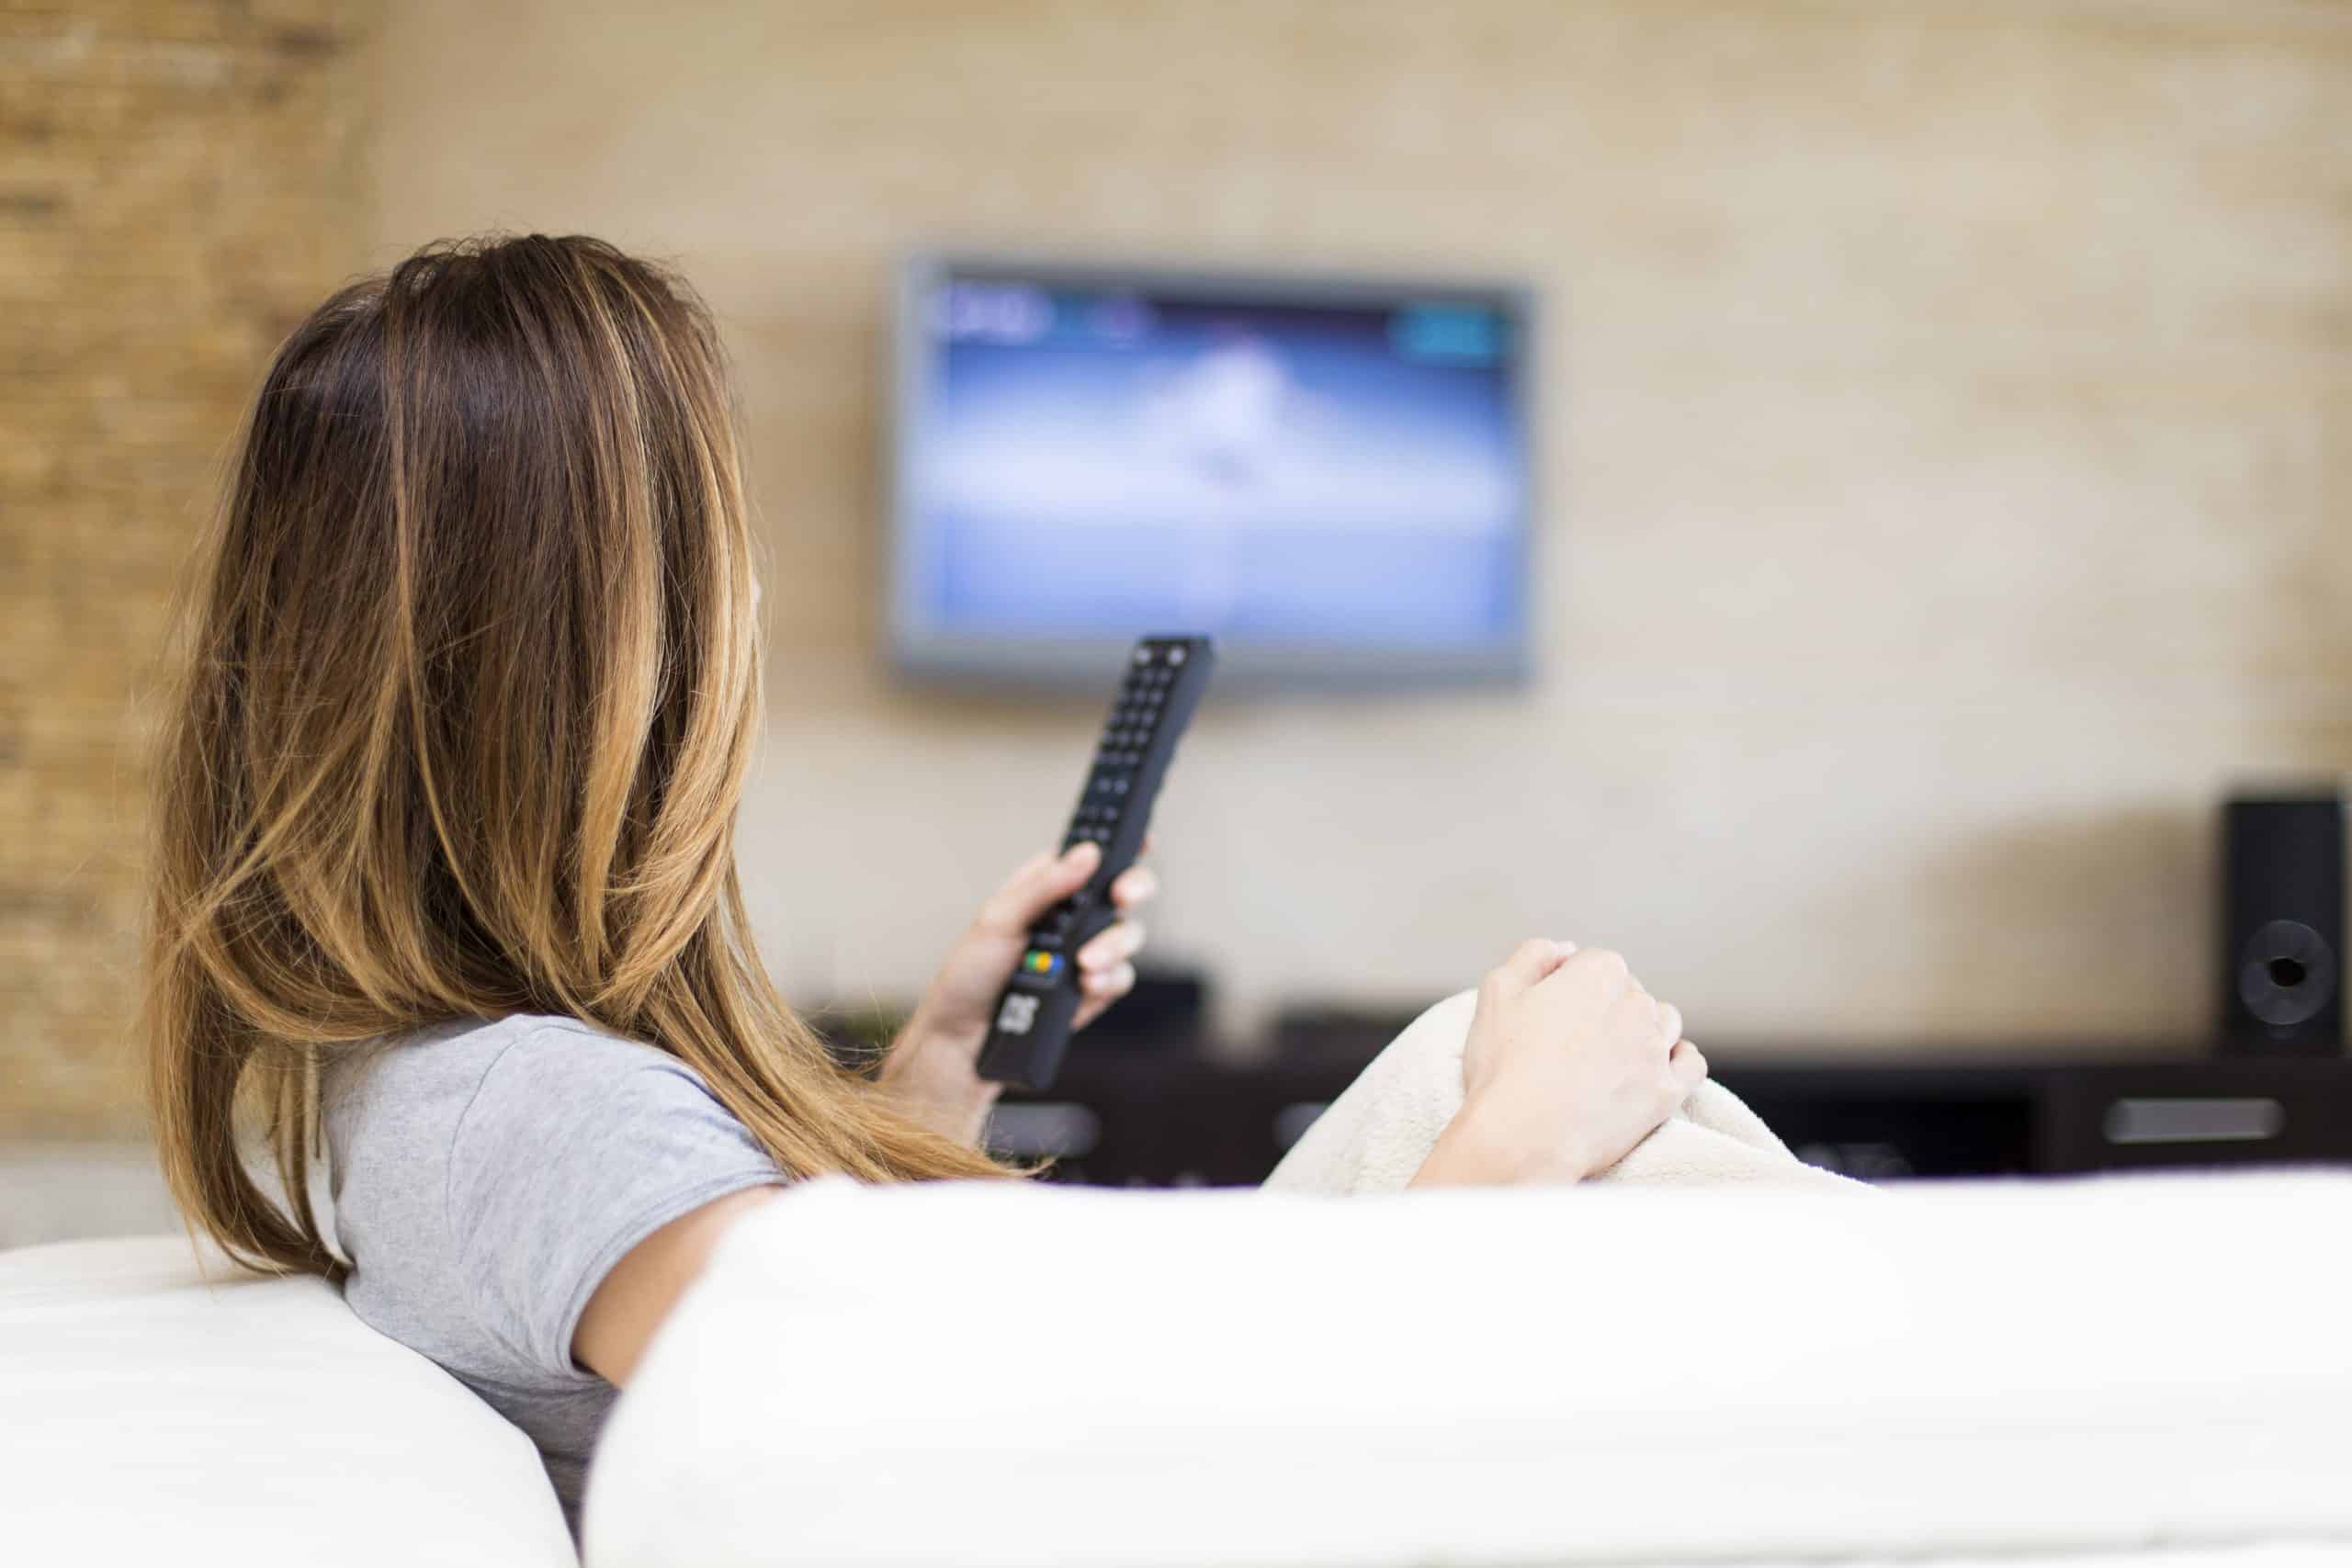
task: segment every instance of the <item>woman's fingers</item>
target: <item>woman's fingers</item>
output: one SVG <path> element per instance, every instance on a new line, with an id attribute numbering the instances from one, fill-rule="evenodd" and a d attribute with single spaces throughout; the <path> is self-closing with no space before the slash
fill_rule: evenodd
<path id="1" fill-rule="evenodd" d="M 999 890 L 983 905 L 978 923 L 993 931 L 1016 934 L 1026 931 L 1046 909 L 1085 885 L 1099 865 L 1102 850 L 1092 842 L 1081 842 L 1058 854 L 1042 853 L 1023 863 Z"/>
<path id="2" fill-rule="evenodd" d="M 1633 984 L 1624 958 L 1613 951 L 1585 947 L 1566 959 L 1546 982 L 1547 989 L 1555 988 L 1589 1016 L 1601 1013 L 1629 994 L 1642 994 Z"/>
<path id="3" fill-rule="evenodd" d="M 1160 888 L 1156 874 L 1148 866 L 1136 864 L 1119 875 L 1112 884 L 1111 897 L 1114 906 L 1124 912 L 1132 910 L 1149 901 Z"/>
<path id="4" fill-rule="evenodd" d="M 1133 989 L 1136 977 L 1136 972 L 1133 964 L 1122 962 L 1103 970 L 1082 974 L 1080 979 L 1081 988 L 1089 997 L 1110 1000 L 1124 996 Z"/>
<path id="5" fill-rule="evenodd" d="M 1693 1087 L 1708 1076 L 1708 1064 L 1697 1047 L 1688 1040 L 1680 1040 L 1673 1047 L 1668 1056 L 1668 1065 L 1678 1080 L 1686 1087 Z"/>
<path id="6" fill-rule="evenodd" d="M 1682 1038 L 1683 1020 L 1679 1009 L 1670 1004 L 1657 1004 L 1657 1011 L 1660 1044 L 1669 1050 Z"/>
<path id="7" fill-rule="evenodd" d="M 1536 937 L 1521 943 L 1497 967 L 1483 977 L 1482 989 L 1514 994 L 1536 985 L 1561 967 L 1577 951 L 1575 943 Z"/>
<path id="8" fill-rule="evenodd" d="M 1081 1004 L 1073 1022 L 1073 1028 L 1083 1028 L 1134 987 L 1136 973 L 1131 964 L 1122 964 L 1102 974 L 1080 974 Z"/>
<path id="9" fill-rule="evenodd" d="M 1131 960 L 1142 948 L 1145 939 L 1144 930 L 1137 921 L 1124 919 L 1112 925 L 1080 948 L 1077 956 L 1077 964 L 1082 978 L 1110 970 Z"/>

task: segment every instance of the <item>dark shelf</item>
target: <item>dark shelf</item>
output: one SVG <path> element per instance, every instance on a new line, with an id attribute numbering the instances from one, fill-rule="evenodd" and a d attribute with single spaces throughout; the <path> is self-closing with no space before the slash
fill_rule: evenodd
<path id="1" fill-rule="evenodd" d="M 1871 1056 L 1807 1061 L 1726 1045 L 1713 1054 L 1715 1077 L 1751 1104 L 1804 1158 L 1869 1179 L 2066 1174 L 2109 1170 L 2271 1164 L 2352 1163 L 2352 1058 L 2111 1057 L 2104 1042 L 2098 1058 L 2067 1060 L 2062 1045 L 2031 1055 L 1888 1045 Z M 1082 1039 L 1051 1095 L 1007 1096 L 994 1132 L 1010 1152 L 1057 1156 L 1057 1179 L 1103 1185 L 1243 1185 L 1261 1180 L 1320 1107 L 1337 1096 L 1395 1032 L 1387 1020 L 1329 1019 L 1282 1032 L 1278 1054 L 1261 1065 L 1234 1066 L 1178 1047 L 1089 1050 Z"/>

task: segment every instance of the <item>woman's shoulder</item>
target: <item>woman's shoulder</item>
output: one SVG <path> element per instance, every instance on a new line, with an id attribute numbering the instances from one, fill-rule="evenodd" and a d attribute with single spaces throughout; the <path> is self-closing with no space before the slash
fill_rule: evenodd
<path id="1" fill-rule="evenodd" d="M 413 1128 L 421 1121 L 455 1123 L 495 1080 L 526 1080 L 538 1092 L 558 1095 L 568 1083 L 606 1083 L 644 1071 L 695 1077 L 690 1068 L 654 1046 L 600 1030 L 578 1019 L 563 1015 L 516 1014 L 496 1019 L 460 1019 L 377 1040 L 328 1064 L 322 1085 L 323 1109 L 332 1126 L 360 1136 L 370 1122 L 388 1121 Z"/>
<path id="2" fill-rule="evenodd" d="M 517 1013 L 501 1018 L 460 1020 L 418 1031 L 397 1039 L 399 1043 L 427 1052 L 452 1050 L 463 1055 L 502 1055 L 514 1049 L 536 1053 L 587 1053 L 600 1059 L 641 1058 L 669 1060 L 668 1055 L 650 1044 L 615 1033 L 575 1017 L 560 1014 Z"/>
<path id="3" fill-rule="evenodd" d="M 524 1015 L 454 1021 L 385 1039 L 329 1070 L 324 1094 L 336 1237 L 353 1266 L 345 1294 L 364 1319 L 484 1389 L 561 1393 L 598 1385 L 571 1366 L 570 1347 L 579 1314 L 605 1270 L 650 1231 L 710 1197 L 780 1179 L 775 1165 L 691 1070 L 663 1051 L 563 1016 Z"/>
<path id="4" fill-rule="evenodd" d="M 767 1158 L 693 1069 L 666 1052 L 565 1016 L 515 1015 L 495 1020 L 455 1021 L 383 1039 L 327 1068 L 322 1086 L 322 1111 L 339 1218 L 349 1208 L 379 1232 L 393 1224 L 443 1227 L 449 1208 L 536 1192 L 562 1163 L 570 1173 L 559 1185 L 586 1190 L 615 1171 L 641 1168 L 661 1158 L 691 1166 L 722 1156 L 729 1167 Z"/>

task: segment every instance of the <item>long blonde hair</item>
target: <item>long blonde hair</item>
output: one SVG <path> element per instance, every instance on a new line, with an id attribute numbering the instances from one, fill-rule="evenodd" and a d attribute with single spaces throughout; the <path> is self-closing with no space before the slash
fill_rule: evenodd
<path id="1" fill-rule="evenodd" d="M 750 941 L 734 864 L 733 825 L 762 705 L 750 533 L 721 352 L 710 317 L 680 279 L 598 241 L 537 236 L 437 245 L 330 298 L 280 348 L 250 414 L 187 619 L 185 665 L 159 768 L 146 1036 L 163 1166 L 184 1212 L 237 1258 L 260 1269 L 340 1273 L 307 1194 L 325 1055 L 446 1020 L 554 1012 L 659 1046 L 693 1066 L 786 1171 L 878 1180 L 1001 1174 L 987 1158 L 896 1113 L 781 1000 Z M 239 1154 L 250 1112 L 271 1145 L 284 1205 L 266 1195 Z"/>

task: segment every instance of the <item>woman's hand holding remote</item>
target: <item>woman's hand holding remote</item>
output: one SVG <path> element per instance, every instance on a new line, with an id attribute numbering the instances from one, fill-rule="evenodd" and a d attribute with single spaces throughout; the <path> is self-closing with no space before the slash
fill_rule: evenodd
<path id="1" fill-rule="evenodd" d="M 1040 852 L 1017 868 L 954 944 L 914 1013 L 881 1063 L 876 1080 L 893 1091 L 914 1115 L 963 1142 L 977 1142 L 1000 1087 L 978 1077 L 974 1067 L 998 997 L 1026 943 L 1026 932 L 1048 908 L 1085 886 L 1100 865 L 1101 849 L 1082 842 L 1060 853 Z M 1121 919 L 1089 941 L 1073 957 L 1084 999 L 1074 1022 L 1082 1028 L 1133 988 L 1136 978 L 1134 961 L 1144 943 L 1144 931 L 1134 916 L 1158 893 L 1153 871 L 1138 863 L 1114 879 L 1108 893 Z"/>
<path id="2" fill-rule="evenodd" d="M 1697 1048 L 1682 1038 L 1679 1011 L 1651 998 L 1613 953 L 1537 938 L 1523 944 L 1482 980 L 1464 1056 L 1464 1101 L 1414 1179 L 1413 1186 L 1560 1182 L 1581 1180 L 1615 1164 L 1676 1111 L 1708 1070 Z"/>

